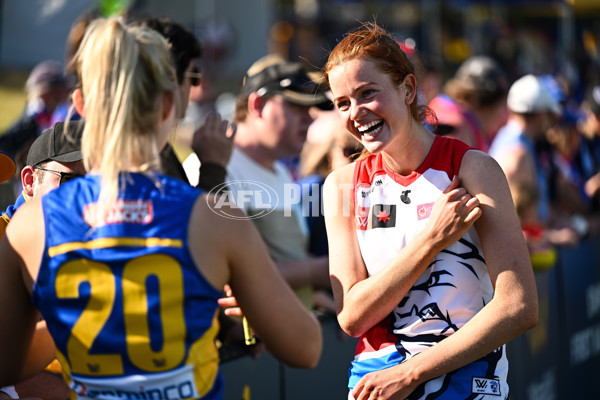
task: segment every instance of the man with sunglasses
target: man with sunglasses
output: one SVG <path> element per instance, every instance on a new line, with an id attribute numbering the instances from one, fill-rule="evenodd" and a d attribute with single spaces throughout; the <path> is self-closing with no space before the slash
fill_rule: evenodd
<path id="1" fill-rule="evenodd" d="M 80 146 L 81 136 L 83 129 L 83 124 L 80 120 L 67 123 L 67 131 L 65 135 L 65 123 L 60 122 L 43 132 L 33 143 L 28 153 L 27 164 L 21 171 L 22 192 L 13 205 L 9 206 L 5 212 L 0 215 L 0 237 L 4 235 L 4 231 L 12 216 L 21 205 L 33 198 L 44 195 L 61 184 L 77 177 L 85 175 Z"/>
<path id="2" fill-rule="evenodd" d="M 188 106 L 191 87 L 200 85 L 202 74 L 199 66 L 203 51 L 201 44 L 193 33 L 174 20 L 164 17 L 157 18 L 151 17 L 131 22 L 135 25 L 146 26 L 158 32 L 167 40 L 175 68 L 179 94 L 176 104 L 177 120 L 183 119 Z M 205 190 L 209 190 L 225 181 L 226 167 L 231 155 L 235 130 L 232 126 L 228 128 L 228 121 L 221 120 L 220 114 L 212 113 L 207 116 L 203 125 L 193 133 L 192 149 L 201 162 L 198 187 Z M 171 144 L 167 143 L 161 152 L 161 161 L 163 170 L 166 175 L 174 177 L 189 183 L 189 179 Z M 194 175 L 199 174 L 196 170 Z"/>

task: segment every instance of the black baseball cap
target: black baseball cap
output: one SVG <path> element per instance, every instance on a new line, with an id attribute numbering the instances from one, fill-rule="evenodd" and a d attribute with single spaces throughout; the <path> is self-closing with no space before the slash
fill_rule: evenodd
<path id="1" fill-rule="evenodd" d="M 278 94 L 282 96 L 285 100 L 293 104 L 304 106 L 315 106 L 324 110 L 328 110 L 333 108 L 332 101 L 325 95 L 326 90 L 325 86 L 319 84 L 312 79 L 307 71 L 301 63 L 291 62 L 284 59 L 276 55 L 267 55 L 254 63 L 249 69 L 244 78 L 241 94 L 248 95 L 255 92 L 261 96 Z"/>
<path id="2" fill-rule="evenodd" d="M 70 162 L 82 161 L 81 145 L 81 141 L 84 125 L 82 119 L 77 121 L 61 122 L 57 122 L 53 127 L 46 130 L 34 141 L 28 153 L 27 160 L 27 165 L 35 166 L 47 161 Z"/>

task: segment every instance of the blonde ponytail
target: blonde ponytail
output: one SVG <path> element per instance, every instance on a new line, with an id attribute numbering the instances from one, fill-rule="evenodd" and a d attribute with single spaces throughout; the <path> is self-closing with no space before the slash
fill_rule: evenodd
<path id="1" fill-rule="evenodd" d="M 104 215 L 116 201 L 119 190 L 119 176 L 121 172 L 131 170 L 146 172 L 159 168 L 159 127 L 165 94 L 174 92 L 176 88 L 175 73 L 165 39 L 158 33 L 147 28 L 126 26 L 118 19 L 99 19 L 91 23 L 75 57 L 83 98 L 83 110 L 86 121 L 82 141 L 83 162 L 88 171 L 94 170 L 99 172 L 102 184 L 98 211 Z"/>

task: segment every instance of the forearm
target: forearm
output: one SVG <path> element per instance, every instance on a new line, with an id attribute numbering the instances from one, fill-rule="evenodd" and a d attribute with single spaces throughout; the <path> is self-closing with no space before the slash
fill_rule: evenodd
<path id="1" fill-rule="evenodd" d="M 391 262 L 383 269 L 377 273 L 358 282 L 346 291 L 344 295 L 343 308 L 338 311 L 338 319 L 343 329 L 352 336 L 358 337 L 385 318 L 394 310 L 406 295 L 410 289 L 424 272 L 435 256 L 440 250 L 435 242 L 423 231 L 404 247 Z"/>
<path id="2" fill-rule="evenodd" d="M 56 352 L 54 342 L 48 330 L 47 329 L 45 321 L 41 321 L 36 324 L 36 329 L 32 341 L 24 369 L 24 376 L 32 376 L 40 372 L 56 358 Z"/>
<path id="3" fill-rule="evenodd" d="M 537 303 L 531 304 L 520 301 L 500 301 L 495 298 L 468 322 L 452 335 L 408 361 L 405 367 L 414 369 L 414 373 L 418 378 L 418 384 L 458 369 L 487 355 L 534 326 L 537 321 Z"/>
<path id="4" fill-rule="evenodd" d="M 312 257 L 307 259 L 284 261 L 280 261 L 276 262 L 276 266 L 288 284 L 294 289 L 306 286 L 312 286 L 318 288 L 330 288 L 328 267 L 329 267 L 328 257 Z"/>

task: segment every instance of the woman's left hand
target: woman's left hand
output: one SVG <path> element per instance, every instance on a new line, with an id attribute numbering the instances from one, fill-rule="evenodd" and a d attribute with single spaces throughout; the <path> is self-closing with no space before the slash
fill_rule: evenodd
<path id="1" fill-rule="evenodd" d="M 352 395 L 355 400 L 404 400 L 414 391 L 418 384 L 409 374 L 410 369 L 404 363 L 393 367 L 367 374 L 357 384 L 352 391 Z"/>

